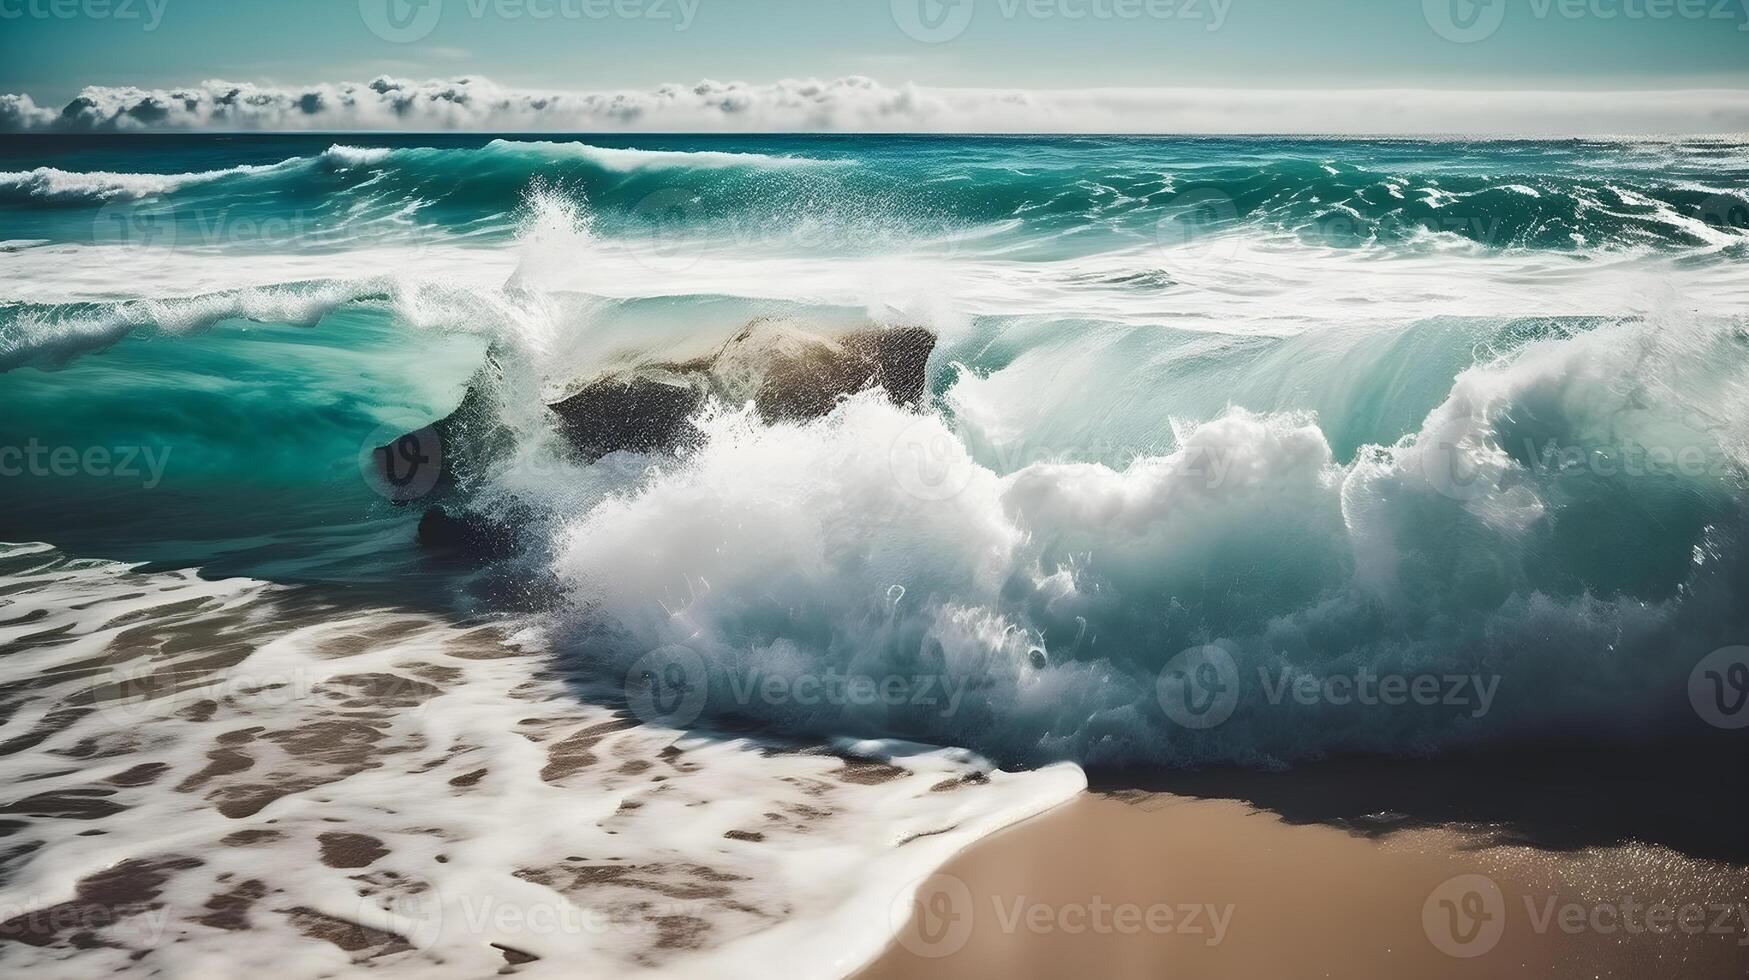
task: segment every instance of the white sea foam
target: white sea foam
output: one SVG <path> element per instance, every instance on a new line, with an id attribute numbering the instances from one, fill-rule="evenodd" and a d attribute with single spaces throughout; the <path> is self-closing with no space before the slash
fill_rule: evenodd
<path id="1" fill-rule="evenodd" d="M 1310 415 L 1231 410 L 1207 422 L 1161 433 L 1169 450 L 1118 466 L 1072 460 L 1031 462 L 1004 474 L 970 449 L 977 433 L 890 405 L 878 393 L 851 398 L 819 422 L 762 426 L 750 413 L 719 411 L 699 418 L 703 447 L 562 522 L 553 570 L 568 584 L 580 657 L 683 646 L 709 664 L 711 694 L 729 711 L 737 679 L 823 671 L 831 665 L 977 681 L 952 717 L 898 708 L 864 719 L 784 701 L 760 713 L 802 731 L 896 730 L 1026 758 L 1169 763 L 1272 763 L 1341 750 L 1390 751 L 1512 732 L 1606 728 L 1612 710 L 1680 720 L 1685 701 L 1647 696 L 1679 685 L 1727 611 L 1732 569 L 1694 565 L 1668 600 L 1542 594 L 1548 530 L 1560 520 L 1585 520 L 1558 476 L 1525 462 L 1520 438 L 1609 452 L 1626 444 L 1706 448 L 1709 468 L 1686 479 L 1696 499 L 1729 500 L 1749 470 L 1744 414 L 1749 388 L 1718 364 L 1732 346 L 1730 325 L 1662 321 L 1556 336 L 1464 373 L 1425 420 L 1394 446 L 1363 446 L 1345 463 Z M 1288 669 L 1314 677 L 1359 666 L 1370 671 L 1507 672 L 1495 714 L 1269 709 L 1257 676 Z M 1213 642 L 1229 648 L 1246 691 L 1239 715 L 1218 730 L 1186 732 L 1157 712 L 1156 673 L 1178 649 Z M 1688 517 L 1653 481 L 1621 478 L 1606 492 L 1657 517 L 1663 535 Z M 1590 671 L 1583 697 L 1550 695 L 1551 678 Z M 1420 625 L 1450 616 L 1486 624 L 1459 637 Z M 1690 529 L 1724 536 L 1707 550 L 1735 554 L 1738 528 Z M 1455 564 L 1443 535 L 1463 527 L 1469 559 Z M 1465 611 L 1478 587 L 1495 605 Z M 1620 666 L 1599 669 L 1595 656 L 1608 647 Z M 1521 437 L 1513 427 L 1534 413 L 1538 427 Z"/>
<path id="2" fill-rule="evenodd" d="M 779 156 L 748 152 L 702 151 L 665 151 L 630 148 L 609 148 L 578 142 L 497 139 L 488 144 L 488 148 L 509 152 L 522 152 L 583 158 L 615 171 L 626 172 L 650 169 L 715 169 L 735 167 L 781 168 L 842 165 L 852 161 L 832 161 L 793 156 Z"/>
<path id="3" fill-rule="evenodd" d="M 323 158 L 339 166 L 343 167 L 376 165 L 385 161 L 394 153 L 393 148 L 377 147 L 358 147 L 342 144 L 335 144 L 322 154 Z"/>
<path id="4" fill-rule="evenodd" d="M 678 263 L 672 254 L 596 239 L 582 252 L 532 247 L 510 250 L 445 245 L 257 255 L 191 247 L 164 253 L 124 246 L 40 246 L 0 256 L 0 289 L 9 300 L 41 305 L 161 298 L 167 309 L 187 303 L 186 297 L 257 290 L 284 292 L 278 283 L 332 280 L 335 288 L 370 292 L 388 281 L 443 284 L 489 296 L 508 280 L 552 294 L 572 292 L 628 301 L 710 295 L 868 310 L 885 319 L 921 312 L 955 321 L 977 316 L 1056 318 L 1140 326 L 1162 324 L 1211 332 L 1286 335 L 1332 323 L 1398 324 L 1429 317 L 1582 316 L 1643 308 L 1648 295 L 1706 295 L 1710 308 L 1725 315 L 1749 311 L 1749 280 L 1728 264 L 1697 265 L 1668 257 L 1527 254 L 1433 254 L 1386 259 L 1354 249 L 1288 249 L 1239 239 L 1216 255 L 1145 248 L 1053 262 L 1014 262 L 978 257 L 945 258 L 932 253 L 875 257 L 812 257 L 701 251 Z M 76 317 L 139 323 L 133 308 Z M 1135 277 L 1144 273 L 1169 283 L 1163 288 L 1136 288 Z M 340 286 L 367 271 L 371 285 Z M 1443 243 L 1467 253 L 1469 245 Z"/>
<path id="5" fill-rule="evenodd" d="M 280 171 L 303 162 L 296 158 L 271 165 L 243 165 L 219 170 L 176 174 L 91 172 L 74 172 L 46 166 L 23 172 L 0 172 L 0 192 L 47 200 L 126 201 L 166 194 L 185 188 L 214 182 L 228 177 L 265 174 Z"/>
<path id="6" fill-rule="evenodd" d="M 133 300 L 92 308 L 25 310 L 0 328 L 0 368 L 31 362 L 52 363 L 111 345 L 134 331 L 148 327 L 178 336 L 199 333 L 229 319 L 311 326 L 340 306 L 371 300 L 392 304 L 409 326 L 484 331 L 502 320 L 493 314 L 507 308 L 503 298 L 489 291 L 476 292 L 428 281 L 383 277 L 366 279 L 342 279 L 233 290 L 160 300 Z"/>
<path id="7" fill-rule="evenodd" d="M 240 579 L 205 580 L 191 573 L 143 573 L 115 563 L 71 560 L 42 545 L 0 545 L 0 686 L 18 698 L 1 727 L 0 782 L 17 789 L 27 821 L 10 839 L 28 845 L 0 888 L 0 922 L 37 940 L 0 946 L 0 968 L 19 975 L 80 977 L 111 968 L 188 976 L 240 968 L 299 978 L 377 968 L 433 977 L 480 977 L 532 956 L 520 975 L 725 976 L 776 970 L 787 976 L 841 977 L 880 951 L 913 883 L 971 840 L 1077 793 L 1085 781 L 1073 766 L 1004 774 L 968 754 L 889 742 L 842 745 L 864 760 L 650 727 L 598 706 L 552 671 L 537 634 L 510 623 L 464 629 L 412 611 L 330 606 L 296 590 Z M 103 898 L 82 906 L 78 897 L 108 887 Z"/>

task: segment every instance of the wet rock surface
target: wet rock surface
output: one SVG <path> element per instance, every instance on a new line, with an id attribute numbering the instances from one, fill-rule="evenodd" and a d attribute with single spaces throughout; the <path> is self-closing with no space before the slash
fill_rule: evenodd
<path id="1" fill-rule="evenodd" d="M 766 423 L 801 422 L 827 415 L 842 397 L 872 388 L 882 388 L 895 404 L 917 404 L 925 394 L 927 363 L 938 339 L 927 328 L 872 326 L 836 335 L 821 335 L 781 321 L 759 320 L 746 326 L 710 356 L 679 362 L 657 362 L 598 375 L 548 405 L 556 429 L 583 460 L 592 463 L 615 452 L 681 452 L 696 433 L 689 420 L 712 399 L 729 404 L 750 404 Z M 389 481 L 400 444 L 414 438 L 428 457 L 441 460 L 442 474 L 422 500 L 429 505 L 417 529 L 418 544 L 429 551 L 489 559 L 515 552 L 517 514 L 486 515 L 457 506 L 449 499 L 483 475 L 486 466 L 514 451 L 515 437 L 498 417 L 493 392 L 497 365 L 489 364 L 470 383 L 463 401 L 449 416 L 374 451 L 379 477 Z"/>

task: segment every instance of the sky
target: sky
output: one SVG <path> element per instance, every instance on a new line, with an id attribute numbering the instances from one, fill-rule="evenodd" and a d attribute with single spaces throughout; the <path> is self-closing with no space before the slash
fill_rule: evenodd
<path id="1" fill-rule="evenodd" d="M 38 107 L 59 108 L 86 86 L 170 89 L 214 78 L 278 88 L 371 79 L 383 75 L 422 80 L 480 76 L 506 88 L 568 92 L 637 89 L 706 79 L 766 84 L 791 79 L 867 76 L 887 86 L 1040 90 L 1105 88 L 1563 90 L 1749 89 L 1749 0 L 0 0 L 0 93 L 29 95 Z"/>

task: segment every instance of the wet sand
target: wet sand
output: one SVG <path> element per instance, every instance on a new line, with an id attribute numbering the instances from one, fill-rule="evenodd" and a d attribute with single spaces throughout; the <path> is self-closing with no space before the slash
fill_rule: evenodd
<path id="1" fill-rule="evenodd" d="M 860 980 L 943 978 L 1179 977 L 1220 978 L 1744 977 L 1749 974 L 1749 873 L 1740 862 L 1685 853 L 1670 846 L 1629 841 L 1558 848 L 1530 843 L 1497 825 L 1419 825 L 1398 813 L 1374 814 L 1394 828 L 1381 832 L 1316 822 L 1296 823 L 1244 801 L 1129 789 L 1096 791 L 977 843 L 920 885 L 913 902 L 895 901 L 895 921 L 909 918 L 884 956 L 859 974 Z M 1331 773 L 1272 777 L 1303 785 L 1331 781 Z M 1404 767 L 1372 766 L 1374 779 L 1389 779 Z"/>
<path id="2" fill-rule="evenodd" d="M 644 724 L 625 689 L 562 669 L 544 644 L 518 642 L 518 621 L 468 624 L 402 607 L 353 603 L 312 589 L 74 558 L 45 545 L 0 545 L 0 976 L 76 980 L 111 975 L 199 978 L 258 974 L 291 980 L 375 975 L 464 980 L 495 976 L 841 976 L 878 953 L 889 935 L 887 898 L 982 837 L 1075 796 L 1087 783 L 1073 766 L 1004 773 L 963 752 L 892 743 L 825 745 Z"/>

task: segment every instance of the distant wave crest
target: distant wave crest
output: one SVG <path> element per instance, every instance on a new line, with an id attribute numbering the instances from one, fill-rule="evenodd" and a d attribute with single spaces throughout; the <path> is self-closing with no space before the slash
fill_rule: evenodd
<path id="1" fill-rule="evenodd" d="M 246 165 L 205 172 L 170 174 L 69 171 L 45 166 L 22 172 L 0 172 L 0 202 L 26 200 L 51 203 L 131 200 L 172 193 L 182 189 L 211 183 L 229 178 L 265 174 L 283 170 L 299 161 L 289 160 L 277 165 Z"/>

